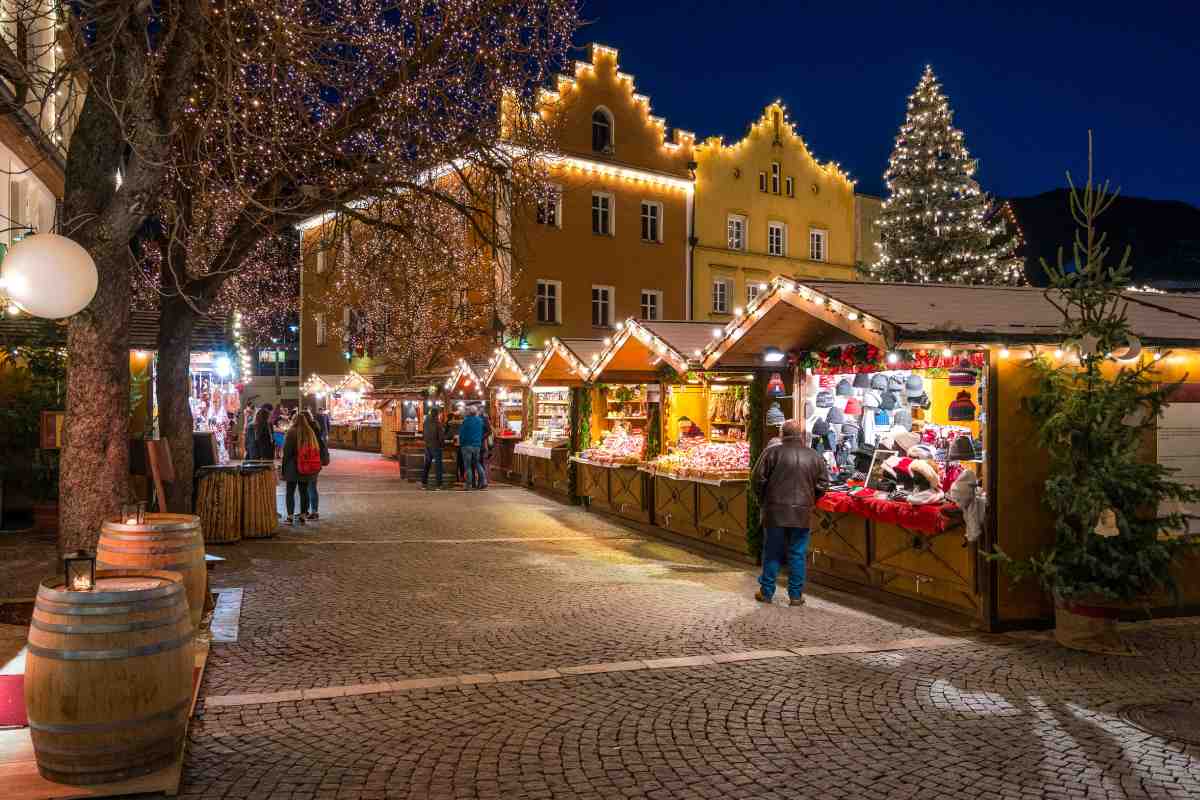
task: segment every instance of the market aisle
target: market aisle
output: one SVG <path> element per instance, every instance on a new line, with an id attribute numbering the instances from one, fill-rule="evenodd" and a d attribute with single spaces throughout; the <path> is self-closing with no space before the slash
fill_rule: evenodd
<path id="1" fill-rule="evenodd" d="M 753 602 L 754 578 L 746 569 L 694 554 L 518 488 L 498 486 L 484 493 L 427 493 L 399 480 L 394 462 L 337 450 L 320 483 L 322 520 L 305 528 L 286 529 L 274 540 L 211 549 L 229 559 L 215 576 L 218 586 L 245 588 L 239 642 L 215 646 L 205 679 L 203 715 L 193 725 L 183 793 L 192 797 L 348 798 L 525 797 L 979 797 L 1016 796 L 1184 797 L 1200 791 L 1200 751 L 1144 734 L 1115 716 L 1122 704 L 1200 696 L 1200 623 L 1140 626 L 1131 633 L 1143 655 L 1132 659 L 1078 657 L 1037 638 L 972 637 L 820 589 L 803 610 Z"/>

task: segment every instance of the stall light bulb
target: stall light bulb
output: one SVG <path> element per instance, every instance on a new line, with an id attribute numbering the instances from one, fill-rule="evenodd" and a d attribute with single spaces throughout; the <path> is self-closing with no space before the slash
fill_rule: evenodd
<path id="1" fill-rule="evenodd" d="M 896 352 L 892 352 L 887 355 L 886 361 L 890 364 L 896 364 L 899 360 L 899 356 Z"/>
<path id="2" fill-rule="evenodd" d="M 847 316 L 850 321 L 855 321 L 859 318 L 857 312 L 850 312 Z"/>
<path id="3" fill-rule="evenodd" d="M 712 331 L 713 338 L 719 338 L 722 336 L 723 332 L 721 328 L 714 328 Z"/>
<path id="4" fill-rule="evenodd" d="M 942 351 L 942 356 L 949 359 L 953 354 L 950 348 L 944 348 Z"/>
<path id="5" fill-rule="evenodd" d="M 737 317 L 741 317 L 743 315 L 743 311 L 742 307 L 738 306 L 740 307 L 735 307 L 734 311 L 734 315 Z"/>
<path id="6" fill-rule="evenodd" d="M 1006 347 L 1001 349 L 999 354 L 1001 358 L 1007 359 L 1009 357 L 1010 353 L 1009 349 Z"/>
<path id="7" fill-rule="evenodd" d="M 1055 349 L 1054 354 L 1055 358 L 1060 358 L 1064 355 L 1062 349 Z"/>

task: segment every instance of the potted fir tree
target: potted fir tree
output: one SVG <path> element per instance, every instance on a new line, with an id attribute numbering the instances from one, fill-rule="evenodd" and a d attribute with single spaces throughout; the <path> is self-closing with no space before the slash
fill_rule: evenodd
<path id="1" fill-rule="evenodd" d="M 1181 504 L 1200 501 L 1200 490 L 1173 479 L 1172 471 L 1139 454 L 1178 384 L 1163 384 L 1156 371 L 1157 360 L 1144 353 L 1127 319 L 1125 296 L 1131 273 L 1128 249 L 1117 264 L 1107 264 L 1109 249 L 1095 222 L 1117 197 L 1107 186 L 1093 186 L 1090 144 L 1088 182 L 1081 192 L 1071 183 L 1070 208 L 1079 227 L 1068 263 L 1060 247 L 1057 264 L 1042 263 L 1051 282 L 1045 297 L 1061 311 L 1068 351 L 1064 359 L 1033 358 L 1029 367 L 1036 372 L 1037 392 L 1023 403 L 1036 422 L 1040 444 L 1050 461 L 1043 502 L 1055 515 L 1054 545 L 1027 560 L 1015 561 L 998 549 L 996 555 L 1016 577 L 1034 577 L 1054 596 L 1056 610 L 1056 638 L 1063 646 L 1095 652 L 1131 653 L 1116 633 L 1118 609 L 1146 603 L 1152 593 L 1165 588 L 1174 595 L 1171 565 L 1177 553 L 1193 544 Z"/>

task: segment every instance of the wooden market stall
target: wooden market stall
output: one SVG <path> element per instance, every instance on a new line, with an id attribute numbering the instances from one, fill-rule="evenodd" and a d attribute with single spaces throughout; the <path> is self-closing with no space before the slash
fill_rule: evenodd
<path id="1" fill-rule="evenodd" d="M 521 441 L 529 427 L 528 417 L 530 402 L 529 371 L 538 357 L 538 351 L 509 348 L 496 348 L 484 377 L 488 412 L 494 433 L 494 449 L 489 464 L 494 478 L 511 478 L 517 475 L 515 447 Z"/>
<path id="2" fill-rule="evenodd" d="M 422 429 L 425 405 L 433 393 L 428 384 L 396 384 L 375 388 L 369 396 L 380 414 L 381 424 L 380 438 L 382 455 L 386 458 L 401 458 L 401 453 L 413 449 L 423 451 Z"/>
<path id="3" fill-rule="evenodd" d="M 587 384 L 591 369 L 605 345 L 603 340 L 579 339 L 559 339 L 554 336 L 537 356 L 529 370 L 530 400 L 528 436 L 514 447 L 514 471 L 524 485 L 570 500 L 577 494 L 572 492 L 570 462 L 572 440 L 581 433 L 577 426 L 572 428 L 571 419 L 581 413 L 590 418 L 590 413 L 576 405 L 590 405 L 594 393 Z"/>
<path id="4" fill-rule="evenodd" d="M 1036 444 L 1034 423 L 1021 408 L 1021 399 L 1033 393 L 1033 373 L 1024 367 L 1035 347 L 1051 358 L 1062 358 L 1059 313 L 1037 288 L 918 286 L 776 279 L 762 296 L 701 350 L 703 367 L 755 373 L 752 425 L 761 425 L 760 448 L 775 432 L 765 417 L 778 402 L 772 421 L 802 416 L 813 445 L 827 454 L 834 480 L 844 485 L 820 500 L 810 546 L 812 579 L 856 592 L 895 597 L 951 611 L 988 630 L 1015 627 L 1051 616 L 1052 606 L 1035 584 L 1015 584 L 1003 569 L 983 556 L 998 545 L 1016 559 L 1034 554 L 1053 541 L 1053 523 L 1040 501 L 1048 467 Z M 1130 295 L 1129 319 L 1147 346 L 1177 348 L 1162 369 L 1164 381 L 1180 377 L 1200 360 L 1200 299 Z M 1166 419 L 1181 432 L 1200 433 L 1200 384 L 1185 384 Z M 979 487 L 967 501 L 987 504 L 976 526 L 946 496 L 960 478 Z M 1200 602 L 1200 571 L 1194 558 L 1181 564 L 1179 577 L 1185 605 Z M 1197 455 L 1179 453 L 1161 433 L 1151 458 L 1184 458 L 1185 475 L 1200 475 Z M 856 478 L 865 478 L 867 488 L 856 488 Z"/>
<path id="5" fill-rule="evenodd" d="M 356 372 L 352 371 L 336 385 L 330 388 L 325 398 L 325 409 L 329 415 L 331 424 L 328 445 L 333 448 L 349 449 L 373 452 L 381 452 L 381 415 L 370 395 L 374 388 L 372 382 Z"/>

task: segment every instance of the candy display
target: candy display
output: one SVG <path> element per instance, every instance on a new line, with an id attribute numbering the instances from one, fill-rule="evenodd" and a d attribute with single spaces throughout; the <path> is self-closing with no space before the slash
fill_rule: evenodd
<path id="1" fill-rule="evenodd" d="M 745 442 L 721 443 L 705 442 L 701 440 L 692 444 L 682 445 L 673 453 L 657 458 L 651 465 L 654 472 L 680 478 L 692 477 L 697 478 L 743 480 L 749 478 L 750 462 L 749 445 Z"/>
<path id="2" fill-rule="evenodd" d="M 599 445 L 585 450 L 580 454 L 582 458 L 593 463 L 610 465 L 627 464 L 638 464 L 643 460 L 646 438 L 643 433 L 631 433 L 619 427 L 605 433 Z"/>

